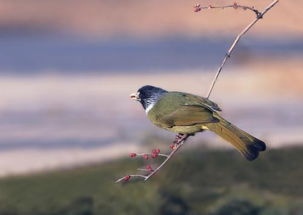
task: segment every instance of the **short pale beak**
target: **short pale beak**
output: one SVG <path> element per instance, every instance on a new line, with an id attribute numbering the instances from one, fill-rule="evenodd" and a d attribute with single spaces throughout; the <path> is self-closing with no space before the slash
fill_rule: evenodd
<path id="1" fill-rule="evenodd" d="M 130 96 L 131 99 L 138 101 L 140 101 L 139 94 L 139 92 L 135 92 L 137 93 L 132 93 Z"/>

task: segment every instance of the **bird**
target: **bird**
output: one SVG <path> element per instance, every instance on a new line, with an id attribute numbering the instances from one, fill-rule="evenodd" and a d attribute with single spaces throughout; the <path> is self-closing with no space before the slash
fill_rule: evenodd
<path id="1" fill-rule="evenodd" d="M 198 132 L 208 130 L 213 132 L 234 146 L 246 159 L 250 161 L 254 160 L 258 157 L 259 153 L 266 150 L 266 144 L 262 141 L 242 130 L 220 116 L 218 112 L 222 111 L 218 105 L 207 98 L 192 94 L 183 92 L 171 91 L 167 91 L 161 88 L 149 85 L 145 85 L 137 90 L 137 92 L 130 95 L 131 99 L 135 100 L 141 103 L 150 121 L 155 125 L 163 129 L 177 133 L 176 139 L 178 143 L 184 140 L 188 137 L 194 135 Z"/>

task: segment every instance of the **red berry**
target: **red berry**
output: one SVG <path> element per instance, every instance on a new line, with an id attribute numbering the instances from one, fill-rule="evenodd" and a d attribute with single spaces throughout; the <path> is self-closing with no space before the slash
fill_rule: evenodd
<path id="1" fill-rule="evenodd" d="M 130 156 L 132 158 L 136 157 L 138 155 L 135 153 L 130 153 L 129 157 Z"/>
<path id="2" fill-rule="evenodd" d="M 169 147 L 173 150 L 175 149 L 175 144 L 171 144 Z"/>
<path id="3" fill-rule="evenodd" d="M 156 153 L 152 153 L 151 157 L 154 158 L 158 157 L 158 154 Z"/>
<path id="4" fill-rule="evenodd" d="M 151 165 L 147 165 L 146 167 L 146 171 L 147 170 L 152 172 L 153 170 L 152 166 Z"/>
<path id="5" fill-rule="evenodd" d="M 143 154 L 142 157 L 147 160 L 149 159 L 149 156 L 147 154 Z"/>
<path id="6" fill-rule="evenodd" d="M 152 154 L 157 154 L 157 156 L 160 152 L 160 149 L 153 149 L 152 152 Z"/>
<path id="7" fill-rule="evenodd" d="M 128 175 L 129 176 L 124 176 L 123 180 L 126 181 L 127 181 L 132 177 Z"/>

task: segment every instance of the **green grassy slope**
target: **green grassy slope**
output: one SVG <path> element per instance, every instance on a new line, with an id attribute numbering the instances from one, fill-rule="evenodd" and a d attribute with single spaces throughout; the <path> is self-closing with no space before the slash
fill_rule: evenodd
<path id="1" fill-rule="evenodd" d="M 264 153 L 256 162 L 248 162 L 235 151 L 201 150 L 190 150 L 179 153 L 161 172 L 148 182 L 141 182 L 122 184 L 115 184 L 114 180 L 118 177 L 131 172 L 142 165 L 139 161 L 128 159 L 102 164 L 94 166 L 22 177 L 12 177 L 0 180 L 0 214 L 45 215 L 79 215 L 102 214 L 113 215 L 186 214 L 194 215 L 199 214 L 229 215 L 238 214 L 260 214 L 265 215 L 303 214 L 303 187 L 301 183 L 303 179 L 302 165 L 303 161 L 303 148 L 274 149 Z"/>

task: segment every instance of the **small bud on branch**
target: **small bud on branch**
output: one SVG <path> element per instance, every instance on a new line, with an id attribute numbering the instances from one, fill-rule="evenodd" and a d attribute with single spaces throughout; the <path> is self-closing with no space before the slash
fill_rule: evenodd
<path id="1" fill-rule="evenodd" d="M 200 4 L 196 4 L 194 7 L 194 12 L 198 12 L 202 10 L 201 9 Z"/>
<path id="2" fill-rule="evenodd" d="M 154 171 L 151 165 L 147 165 L 146 168 L 146 170 L 151 172 Z"/>
<path id="3" fill-rule="evenodd" d="M 174 145 L 176 144 L 172 144 L 168 147 L 172 150 L 174 150 L 176 146 Z"/>
<path id="4" fill-rule="evenodd" d="M 158 154 L 154 153 L 153 152 L 151 156 L 153 159 L 158 157 Z"/>
<path id="5" fill-rule="evenodd" d="M 238 7 L 238 6 L 237 2 L 234 2 L 233 7 L 235 9 L 239 8 Z"/>
<path id="6" fill-rule="evenodd" d="M 149 158 L 148 154 L 143 154 L 142 157 L 147 160 L 149 159 Z"/>
<path id="7" fill-rule="evenodd" d="M 129 157 L 130 156 L 132 158 L 136 157 L 138 155 L 135 153 L 130 153 Z"/>
<path id="8" fill-rule="evenodd" d="M 131 177 L 132 176 L 127 175 L 129 176 L 124 176 L 123 179 L 125 182 L 129 180 Z"/>

